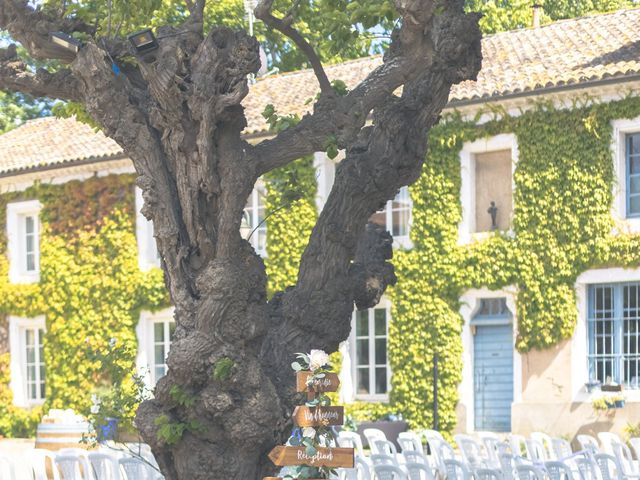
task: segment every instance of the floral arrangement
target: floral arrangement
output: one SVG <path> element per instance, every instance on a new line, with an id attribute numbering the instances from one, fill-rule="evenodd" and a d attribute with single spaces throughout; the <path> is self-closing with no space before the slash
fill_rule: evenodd
<path id="1" fill-rule="evenodd" d="M 618 408 L 622 408 L 625 402 L 625 398 L 623 394 L 619 393 L 615 394 L 606 395 L 594 398 L 591 402 L 592 407 L 594 411 L 605 411 L 609 409 Z"/>
<path id="2" fill-rule="evenodd" d="M 295 372 L 311 372 L 306 382 L 308 389 L 309 397 L 305 403 L 306 407 L 323 407 L 331 405 L 330 397 L 322 392 L 314 392 L 313 385 L 317 384 L 325 378 L 327 373 L 333 370 L 327 353 L 322 350 L 311 350 L 309 354 L 303 353 L 296 354 L 297 360 L 290 365 Z M 309 457 L 316 456 L 318 447 L 335 447 L 337 443 L 334 432 L 329 425 L 317 427 L 295 427 L 287 443 L 290 446 L 304 446 Z M 335 469 L 327 467 L 295 466 L 287 468 L 287 473 L 283 475 L 283 480 L 322 479 L 329 478 L 336 475 Z"/>

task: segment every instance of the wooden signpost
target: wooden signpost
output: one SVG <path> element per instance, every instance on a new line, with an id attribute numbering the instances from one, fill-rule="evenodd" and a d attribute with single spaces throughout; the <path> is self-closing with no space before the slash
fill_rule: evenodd
<path id="1" fill-rule="evenodd" d="M 340 383 L 338 375 L 334 373 L 326 373 L 324 377 L 313 381 L 311 386 L 307 386 L 308 379 L 313 376 L 313 373 L 308 371 L 297 372 L 296 380 L 297 392 L 305 392 L 309 391 L 314 392 L 335 392 L 338 390 Z"/>
<path id="2" fill-rule="evenodd" d="M 316 466 L 341 467 L 353 468 L 354 464 L 354 453 L 352 448 L 326 448 L 318 447 L 315 455 L 311 456 L 307 455 L 305 447 L 299 447 L 277 446 L 270 452 L 269 457 L 276 466 L 295 466 L 299 465 Z"/>
<path id="3" fill-rule="evenodd" d="M 330 426 L 344 425 L 344 407 L 313 407 L 299 406 L 295 408 L 293 415 L 294 425 L 301 427 Z"/>
<path id="4" fill-rule="evenodd" d="M 276 446 L 269 454 L 269 459 L 278 467 L 291 466 L 302 466 L 340 468 L 354 468 L 354 448 L 317 447 L 314 455 L 308 455 L 306 446 Z M 342 425 L 344 421 L 344 407 L 317 406 L 319 407 L 297 406 L 294 411 L 292 418 L 296 427 L 324 427 Z M 298 371 L 296 379 L 296 392 L 306 392 L 310 401 L 316 399 L 319 393 L 334 392 L 338 390 L 340 383 L 338 376 L 334 373 L 325 373 L 323 377 L 313 378 L 313 373 L 309 371 Z M 283 480 L 278 477 L 266 477 L 262 480 Z"/>

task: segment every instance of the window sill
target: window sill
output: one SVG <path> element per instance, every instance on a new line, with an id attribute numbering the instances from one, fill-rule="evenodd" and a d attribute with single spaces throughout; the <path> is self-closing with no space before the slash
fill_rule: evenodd
<path id="1" fill-rule="evenodd" d="M 389 394 L 380 394 L 378 395 L 355 395 L 355 401 L 359 402 L 374 403 L 389 403 Z"/>
<path id="2" fill-rule="evenodd" d="M 633 217 L 629 218 L 616 218 L 616 224 L 612 230 L 612 235 L 631 234 L 635 234 L 640 233 L 640 217 Z"/>
<path id="3" fill-rule="evenodd" d="M 31 409 L 42 406 L 45 403 L 46 399 L 42 399 L 40 400 L 28 400 L 24 402 L 19 403 L 21 404 L 14 403 L 14 407 L 15 406 L 20 408 Z"/>
<path id="4" fill-rule="evenodd" d="M 609 393 L 600 391 L 588 392 L 582 390 L 574 397 L 573 402 L 580 403 L 588 403 L 598 398 L 609 395 L 614 395 L 614 393 Z M 640 403 L 640 389 L 636 389 L 632 390 L 624 390 L 620 393 L 625 397 L 625 402 L 634 403 Z"/>
<path id="5" fill-rule="evenodd" d="M 13 272 L 9 274 L 9 279 L 12 284 L 28 284 L 39 283 L 40 279 L 40 272 L 28 273 L 23 273 Z"/>
<path id="6" fill-rule="evenodd" d="M 404 236 L 400 237 L 394 237 L 393 240 L 393 249 L 396 250 L 409 250 L 413 248 L 413 244 L 409 237 L 407 236 Z"/>
<path id="7" fill-rule="evenodd" d="M 511 238 L 515 238 L 515 233 L 512 227 L 508 230 L 498 230 L 479 232 L 470 232 L 459 239 L 459 244 L 464 245 L 474 243 L 479 243 L 490 239 L 496 236 L 505 235 Z"/>

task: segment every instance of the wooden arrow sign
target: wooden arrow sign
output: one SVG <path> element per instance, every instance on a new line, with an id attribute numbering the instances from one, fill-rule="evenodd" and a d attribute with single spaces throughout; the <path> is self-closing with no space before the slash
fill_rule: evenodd
<path id="1" fill-rule="evenodd" d="M 295 408 L 292 417 L 295 425 L 301 427 L 332 426 L 343 425 L 344 421 L 344 407 L 313 407 L 299 406 Z"/>
<path id="2" fill-rule="evenodd" d="M 269 457 L 276 466 L 296 466 L 301 465 L 319 467 L 323 466 L 337 468 L 354 468 L 354 449 L 350 448 L 326 448 L 318 447 L 315 455 L 307 455 L 305 447 L 277 446 L 269 453 Z"/>
<path id="3" fill-rule="evenodd" d="M 337 374 L 333 373 L 326 373 L 323 378 L 313 380 L 312 385 L 307 385 L 308 378 L 313 376 L 312 372 L 308 372 L 297 372 L 296 380 L 297 386 L 296 392 L 305 392 L 311 389 L 316 392 L 335 392 L 339 389 L 340 382 Z"/>

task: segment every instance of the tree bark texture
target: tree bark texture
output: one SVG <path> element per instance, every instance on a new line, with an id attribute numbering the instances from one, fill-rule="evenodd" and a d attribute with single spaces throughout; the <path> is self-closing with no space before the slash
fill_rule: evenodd
<path id="1" fill-rule="evenodd" d="M 366 221 L 402 187 L 418 179 L 425 156 L 428 131 L 438 119 L 453 84 L 476 76 L 481 60 L 478 15 L 463 13 L 463 0 L 395 0 L 401 20 L 382 64 L 344 97 L 334 93 L 313 50 L 292 27 L 290 19 L 273 17 L 270 0 L 261 0 L 255 15 L 288 36 L 308 55 L 322 91 L 312 111 L 297 125 L 253 146 L 240 136 L 246 122 L 241 103 L 248 92 L 247 76 L 259 69 L 258 42 L 247 34 L 218 26 L 203 33 L 203 0 L 186 0 L 191 16 L 183 25 L 162 27 L 158 31 L 160 48 L 133 61 L 118 61 L 133 54 L 123 39 L 101 38 L 78 20 L 51 18 L 29 6 L 26 0 L 0 0 L 0 24 L 36 58 L 59 60 L 64 66 L 53 72 L 28 70 L 12 46 L 0 51 L 0 88 L 81 102 L 106 135 L 114 139 L 133 160 L 144 197 L 144 215 L 152 220 L 178 328 L 168 359 L 168 374 L 157 383 L 155 398 L 140 405 L 136 424 L 151 447 L 167 479 L 191 480 L 212 479 L 254 480 L 275 472 L 266 455 L 272 447 L 285 441 L 291 429 L 290 417 L 296 400 L 290 366 L 295 353 L 317 348 L 333 351 L 349 336 L 352 309 L 375 306 L 388 284 L 394 284 L 391 235 Z M 260 175 L 321 149 L 331 134 L 347 154 L 337 168 L 335 183 L 303 255 L 296 285 L 267 299 L 265 265 L 239 231 L 244 205 Z M 49 31 L 86 32 L 94 37 L 75 56 L 47 41 Z M 158 417 L 173 423 L 191 424 L 178 440 L 169 443 L 158 436 Z M 228 359 L 234 362 L 229 377 L 215 376 L 216 366 Z M 187 405 L 175 398 L 176 388 L 194 399 Z M 121 74 L 113 74 L 112 59 L 120 63 Z"/>

